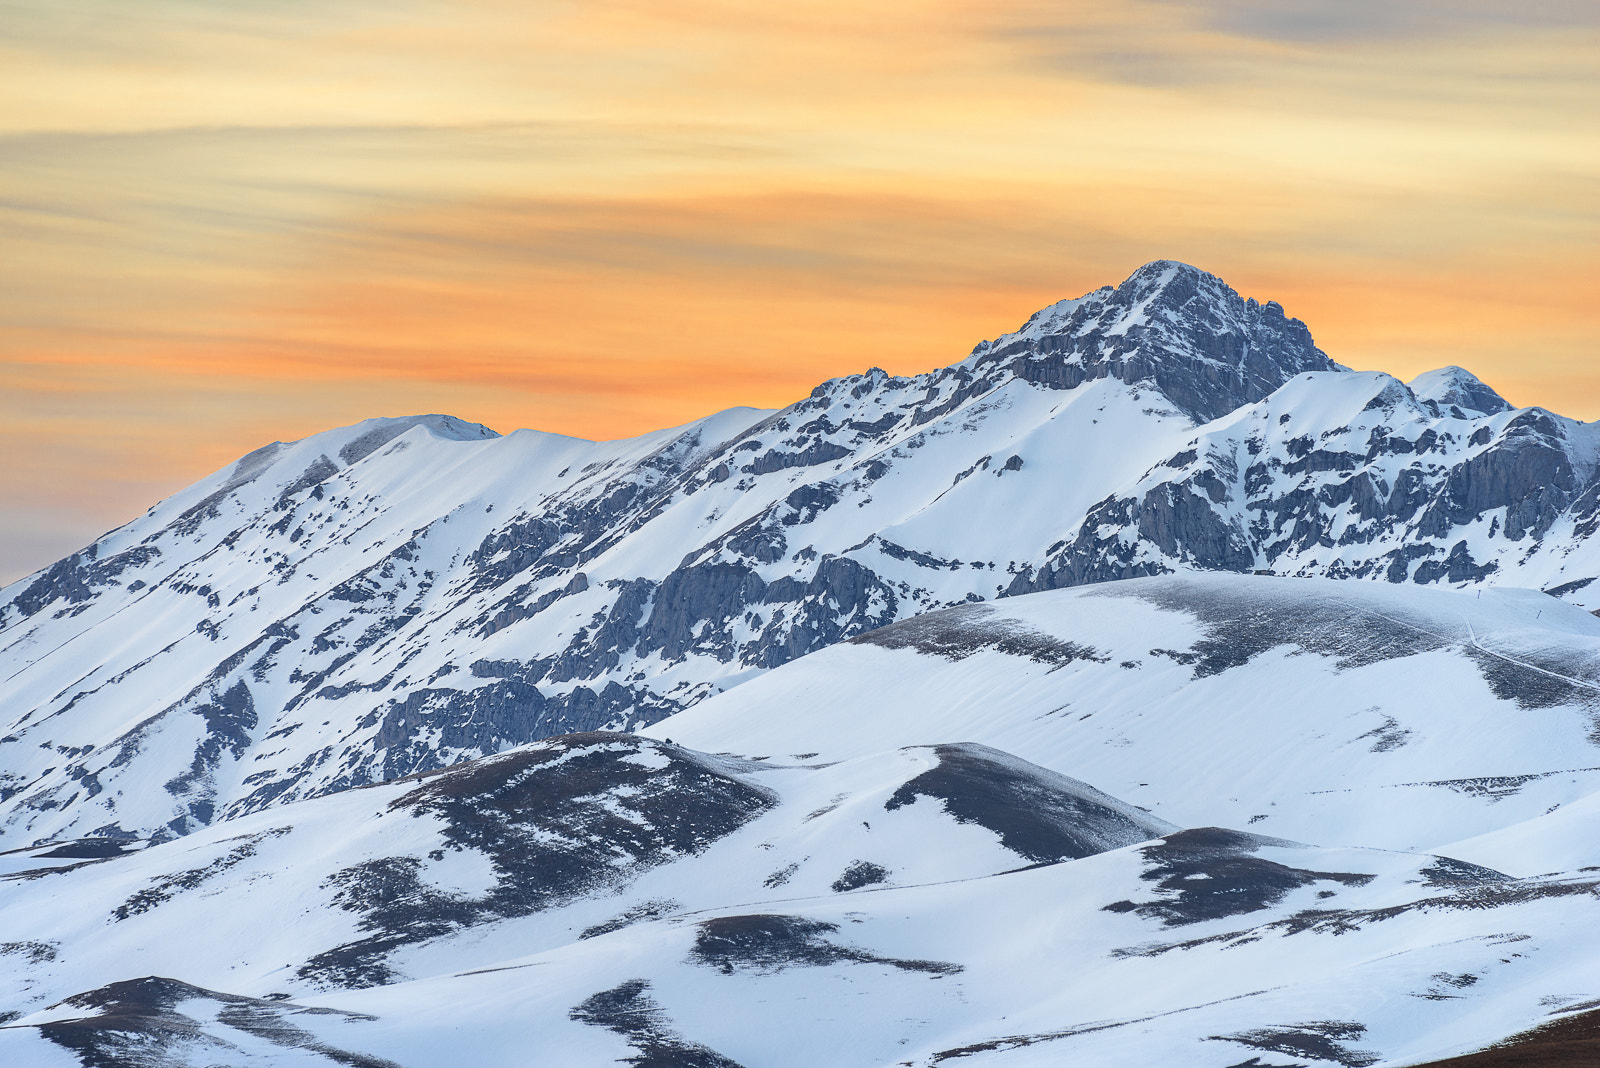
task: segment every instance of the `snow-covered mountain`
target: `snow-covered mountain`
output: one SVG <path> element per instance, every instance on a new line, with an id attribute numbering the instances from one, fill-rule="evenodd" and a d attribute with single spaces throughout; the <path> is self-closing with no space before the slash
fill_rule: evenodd
<path id="1" fill-rule="evenodd" d="M 1576 1037 L 1577 1054 L 1592 1054 L 1600 991 L 1600 620 L 1538 592 L 1215 574 L 1145 578 L 951 608 L 909 619 L 797 660 L 635 734 L 594 732 L 546 740 L 458 766 L 269 808 L 154 845 L 91 839 L 0 854 L 1 1063 L 21 1065 L 471 1065 L 840 1066 L 1062 1065 L 1320 1068 L 1432 1064 L 1506 1039 L 1525 1051 Z"/>
<path id="2" fill-rule="evenodd" d="M 16 846 L 70 837 L 167 838 L 280 804 L 455 763 L 561 732 L 637 729 L 805 654 L 932 609 L 1093 582 L 1193 569 L 1360 578 L 1406 585 L 1535 587 L 1591 607 L 1600 560 L 1588 537 L 1600 522 L 1600 429 L 1535 409 L 1516 411 L 1466 372 L 1447 368 L 1406 385 L 1383 374 L 1344 371 L 1315 347 L 1305 325 L 1191 267 L 1158 261 L 1121 284 L 1054 305 L 949 368 L 906 379 L 875 371 L 830 381 L 782 412 L 735 410 L 629 441 L 595 443 L 524 430 L 505 436 L 444 416 L 380 420 L 258 450 L 82 551 L 0 593 L 0 843 Z"/>

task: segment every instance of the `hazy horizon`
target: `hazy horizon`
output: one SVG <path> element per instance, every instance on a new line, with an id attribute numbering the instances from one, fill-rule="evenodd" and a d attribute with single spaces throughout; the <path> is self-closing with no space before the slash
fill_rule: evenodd
<path id="1" fill-rule="evenodd" d="M 1279 3 L 1274 0 L 1127 0 L 1118 4 L 826 3 L 788 11 L 743 2 L 511 4 L 490 0 L 254 5 L 158 0 L 134 10 L 102 0 L 13 0 L 3 6 L 0 121 L 0 372 L 5 403 L 0 582 L 45 565 L 254 447 L 383 414 L 442 411 L 504 431 L 526 427 L 592 438 L 626 437 L 737 405 L 778 407 L 827 378 L 876 366 L 904 375 L 947 364 L 1051 302 L 1118 281 L 1148 259 L 1177 258 L 1217 274 L 1246 296 L 1280 301 L 1341 364 L 1409 377 L 1447 363 L 1467 367 L 1514 402 L 1600 418 L 1600 372 L 1592 364 L 1600 209 L 1600 8 L 1572 2 Z"/>

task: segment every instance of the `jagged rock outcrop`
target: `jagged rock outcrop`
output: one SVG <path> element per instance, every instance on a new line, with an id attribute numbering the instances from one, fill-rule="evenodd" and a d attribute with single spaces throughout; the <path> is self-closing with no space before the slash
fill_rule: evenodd
<path id="1" fill-rule="evenodd" d="M 875 369 L 822 384 L 781 412 L 738 409 L 629 441 L 597 443 L 523 430 L 505 437 L 443 415 L 377 421 L 260 449 L 74 555 L 0 592 L 0 843 L 68 836 L 166 837 L 271 805 L 455 763 L 549 735 L 596 729 L 632 730 L 806 653 L 931 609 L 1026 592 L 1191 568 L 1450 584 L 1479 582 L 1537 586 L 1588 607 L 1600 561 L 1587 540 L 1600 522 L 1596 429 L 1537 409 L 1516 411 L 1466 372 L 1451 367 L 1413 382 L 1339 369 L 1277 305 L 1244 299 L 1212 275 L 1165 260 L 1142 268 L 1120 286 L 1054 305 L 950 367 L 905 379 Z"/>
<path id="2" fill-rule="evenodd" d="M 1168 571 L 1177 566 L 1226 571 L 1267 570 L 1282 574 L 1457 584 L 1499 577 L 1508 584 L 1545 587 L 1562 596 L 1581 589 L 1559 582 L 1587 535 L 1578 529 L 1592 510 L 1596 429 L 1537 409 L 1514 411 L 1477 382 L 1475 403 L 1493 414 L 1452 405 L 1444 416 L 1435 396 L 1419 396 L 1391 377 L 1374 373 L 1347 373 L 1334 379 L 1309 375 L 1207 427 L 1181 451 L 1154 465 L 1136 485 L 1096 503 L 1070 537 L 1052 546 L 1043 565 L 1018 575 L 1006 592 L 1014 594 Z M 1313 406 L 1322 410 L 1319 423 L 1309 426 L 1303 413 Z M 1452 368 L 1457 389 L 1466 374 Z"/>
<path id="3" fill-rule="evenodd" d="M 1155 261 L 1140 268 L 1119 287 L 1107 286 L 1085 297 L 1058 303 L 1036 313 L 1020 331 L 974 349 L 977 367 L 1001 369 L 1024 380 L 1058 389 L 1070 389 L 1105 377 L 1133 386 L 1148 385 L 1197 422 L 1206 422 L 1266 397 L 1292 375 L 1306 371 L 1343 370 L 1316 347 L 1304 322 L 1286 317 L 1280 304 L 1243 299 L 1219 278 L 1172 261 Z"/>

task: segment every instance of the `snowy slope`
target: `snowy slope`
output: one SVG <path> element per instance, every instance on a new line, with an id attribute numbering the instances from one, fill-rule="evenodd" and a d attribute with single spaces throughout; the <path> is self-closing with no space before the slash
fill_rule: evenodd
<path id="1" fill-rule="evenodd" d="M 1483 1046 L 1593 995 L 1594 876 L 1515 881 L 1427 857 L 1303 847 L 1228 831 L 1192 831 L 1082 860 L 980 879 L 740 904 L 656 919 L 545 949 L 498 929 L 473 960 L 458 945 L 451 970 L 387 986 L 256 998 L 192 984 L 171 992 L 166 1011 L 183 1030 L 158 1037 L 162 1061 L 128 1058 L 136 1016 L 106 1011 L 113 983 L 42 1009 L 0 1031 L 0 1050 L 14 1063 L 41 1064 L 70 1043 L 121 1063 L 524 1064 L 531 1046 L 552 1064 L 601 1065 L 622 1062 L 699 1065 L 933 1065 L 964 1061 L 1013 1065 L 1182 1063 L 1207 1068 L 1255 1064 L 1354 1065 L 1397 1065 Z M 267 986 L 234 974 L 235 989 Z"/>
<path id="2" fill-rule="evenodd" d="M 1111 583 L 929 613 L 824 650 L 645 730 L 689 745 L 768 754 L 814 749 L 819 760 L 847 759 L 936 737 L 978 741 L 1089 781 L 1183 826 L 1224 825 L 1315 843 L 1446 853 L 1522 876 L 1600 860 L 1600 619 L 1546 595 L 1516 590 L 1452 591 L 1328 580 L 1194 574 Z M 1543 844 L 1532 828 L 1545 819 L 1564 825 Z M 1491 835 L 1470 849 L 1460 840 Z"/>
<path id="3" fill-rule="evenodd" d="M 1209 575 L 1134 580 L 934 612 L 808 656 L 634 735 L 595 733 L 557 738 L 437 772 L 278 806 L 146 848 L 93 841 L 0 855 L 0 930 L 27 934 L 1 946 L 0 1061 L 28 1065 L 521 1065 L 531 1051 L 555 1064 L 828 1065 L 1417 1065 L 1589 1010 L 1600 996 L 1600 857 L 1594 856 L 1595 778 L 1564 770 L 1595 760 L 1593 682 L 1600 667 L 1600 621 L 1541 593 L 1441 591 L 1363 583 Z"/>
<path id="4" fill-rule="evenodd" d="M 738 409 L 629 441 L 594 443 L 524 430 L 505 436 L 443 416 L 374 421 L 259 450 L 60 563 L 0 593 L 0 843 L 12 847 L 67 837 L 176 837 L 232 816 L 485 755 L 556 733 L 642 727 L 815 650 L 931 609 L 1171 570 L 1272 571 L 1414 584 L 1541 587 L 1588 607 L 1600 566 L 1589 537 L 1600 517 L 1596 429 L 1537 410 L 1515 411 L 1459 368 L 1425 375 L 1410 388 L 1385 375 L 1346 372 L 1317 350 L 1305 325 L 1195 269 L 1164 261 L 1144 266 L 1122 284 L 1054 305 L 951 367 L 908 379 L 872 371 L 831 381 L 780 413 Z"/>
<path id="5" fill-rule="evenodd" d="M 1587 606 L 1595 603 L 1586 591 L 1600 562 L 1587 542 L 1597 522 L 1596 463 L 1600 429 L 1536 409 L 1516 411 L 1465 372 L 1452 367 L 1420 377 L 1411 389 L 1384 373 L 1308 373 L 1293 379 L 1260 403 L 1245 406 L 1201 428 L 1180 451 L 1155 463 L 1138 481 L 1097 503 L 1072 533 L 1050 548 L 1045 563 L 1015 580 L 1008 592 L 1027 592 L 1172 570 L 1176 566 L 1433 584 L 1502 583 L 1550 590 Z"/>

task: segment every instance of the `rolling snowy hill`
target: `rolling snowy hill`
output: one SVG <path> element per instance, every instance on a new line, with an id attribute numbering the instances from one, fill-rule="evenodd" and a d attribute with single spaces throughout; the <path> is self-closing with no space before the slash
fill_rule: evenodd
<path id="1" fill-rule="evenodd" d="M 799 659 L 636 734 L 590 733 L 551 739 L 446 769 L 269 808 L 154 845 L 92 839 L 0 855 L 0 958 L 1 1062 L 25 1065 L 525 1065 L 815 1066 L 984 1065 L 1394 1066 L 1426 1064 L 1547 1025 L 1588 1026 L 1600 996 L 1600 705 L 1600 621 L 1543 593 L 1213 574 L 1138 579 L 934 611 Z"/>
<path id="2" fill-rule="evenodd" d="M 595 443 L 522 430 L 506 436 L 441 415 L 376 421 L 258 450 L 71 557 L 0 592 L 0 845 L 14 847 L 63 838 L 163 839 L 291 801 L 451 764 L 566 731 L 638 729 L 807 653 L 932 609 L 1093 582 L 1192 569 L 1359 578 L 1402 585 L 1534 587 L 1592 607 L 1600 563 L 1589 537 L 1600 520 L 1600 430 L 1536 409 L 1516 411 L 1466 372 L 1448 368 L 1412 382 L 1341 369 L 1315 347 L 1304 325 L 1191 267 L 1158 261 L 1121 284 L 1052 306 L 950 368 L 907 379 L 872 371 L 828 382 L 780 413 L 737 409 L 630 441 Z"/>

